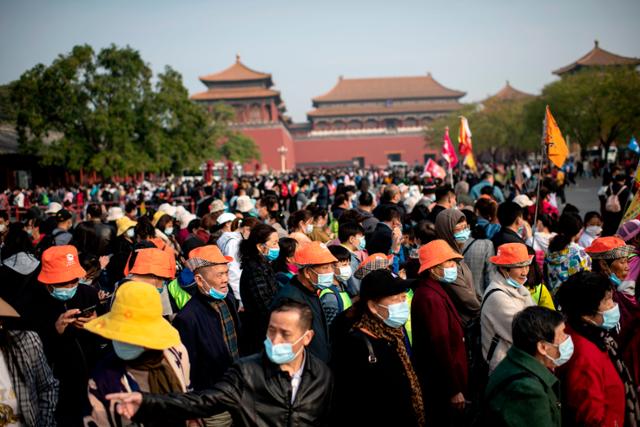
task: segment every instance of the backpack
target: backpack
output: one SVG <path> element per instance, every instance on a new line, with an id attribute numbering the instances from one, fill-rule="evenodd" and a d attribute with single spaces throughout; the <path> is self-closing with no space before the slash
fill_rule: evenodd
<path id="1" fill-rule="evenodd" d="M 605 206 L 606 211 L 614 213 L 620 212 L 622 210 L 619 198 L 619 195 L 626 189 L 626 185 L 623 185 L 617 193 L 613 193 L 612 185 L 610 184 L 609 189 L 611 193 L 608 197 L 606 201 Z"/>
<path id="2" fill-rule="evenodd" d="M 40 260 L 42 255 L 45 250 L 53 246 L 56 246 L 55 238 L 60 234 L 64 233 L 64 230 L 56 230 L 44 236 L 38 244 L 35 249 L 35 253 L 36 257 Z"/>

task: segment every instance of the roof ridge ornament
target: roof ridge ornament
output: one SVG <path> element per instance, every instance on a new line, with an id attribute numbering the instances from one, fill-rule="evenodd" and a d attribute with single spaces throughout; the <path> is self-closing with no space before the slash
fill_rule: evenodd
<path id="1" fill-rule="evenodd" d="M 594 41 L 594 44 L 595 48 L 599 48 L 599 42 L 596 38 Z"/>
<path id="2" fill-rule="evenodd" d="M 236 63 L 240 63 L 240 54 L 238 53 L 236 53 Z"/>

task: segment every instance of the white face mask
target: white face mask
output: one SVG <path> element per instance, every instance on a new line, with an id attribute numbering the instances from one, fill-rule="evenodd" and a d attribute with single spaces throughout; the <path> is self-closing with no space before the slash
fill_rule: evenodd
<path id="1" fill-rule="evenodd" d="M 338 268 L 339 272 L 336 276 L 341 280 L 346 282 L 351 277 L 352 273 L 352 269 L 350 265 L 346 265 L 348 266 L 339 266 Z"/>
<path id="2" fill-rule="evenodd" d="M 585 232 L 591 236 L 594 237 L 596 237 L 600 235 L 602 231 L 602 227 L 601 226 L 593 225 L 585 228 Z"/>

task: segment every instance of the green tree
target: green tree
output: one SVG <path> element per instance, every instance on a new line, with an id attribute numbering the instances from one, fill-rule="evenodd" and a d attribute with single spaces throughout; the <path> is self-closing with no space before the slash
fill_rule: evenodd
<path id="1" fill-rule="evenodd" d="M 541 96 L 527 105 L 526 112 L 526 123 L 531 132 L 537 131 L 539 136 L 546 104 L 550 106 L 552 112 L 561 130 L 584 149 L 594 144 L 598 144 L 608 151 L 612 143 L 626 144 L 630 137 L 637 132 L 640 126 L 640 74 L 631 68 L 606 68 L 593 70 L 586 69 L 549 84 L 543 90 Z"/>
<path id="2" fill-rule="evenodd" d="M 206 159 L 217 159 L 225 155 L 221 147 L 238 141 L 239 147 L 225 151 L 251 156 L 257 150 L 251 141 L 242 140 L 227 126 L 232 116 L 222 107 L 216 107 L 212 114 L 191 102 L 178 72 L 168 67 L 158 77 L 155 86 L 151 84 L 152 72 L 137 51 L 129 47 L 119 48 L 113 45 L 96 54 L 89 45 L 75 46 L 69 54 L 59 56 L 49 67 L 40 64 L 24 73 L 10 88 L 11 100 L 14 109 L 21 150 L 26 153 L 40 155 L 44 164 L 61 165 L 74 172 L 82 169 L 95 171 L 106 177 L 144 172 L 180 172 L 185 169 L 194 169 Z"/>

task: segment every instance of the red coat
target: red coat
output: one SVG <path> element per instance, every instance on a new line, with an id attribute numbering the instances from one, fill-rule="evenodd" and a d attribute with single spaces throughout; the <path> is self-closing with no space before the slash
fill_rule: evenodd
<path id="1" fill-rule="evenodd" d="M 578 425 L 588 427 L 624 427 L 625 411 L 625 402 L 624 385 L 614 365 L 606 352 L 600 349 L 593 343 L 567 326 L 565 332 L 571 335 L 574 345 L 574 353 L 570 360 L 563 366 L 558 371 L 562 386 L 562 399 L 564 408 L 572 421 L 569 425 Z"/>
<path id="2" fill-rule="evenodd" d="M 419 280 L 411 305 L 411 312 L 413 341 L 412 348 L 414 364 L 421 383 L 428 420 L 427 425 L 446 425 L 450 416 L 450 400 L 455 394 L 467 392 L 468 376 L 467 356 L 461 320 L 452 301 L 439 283 L 430 278 Z"/>

